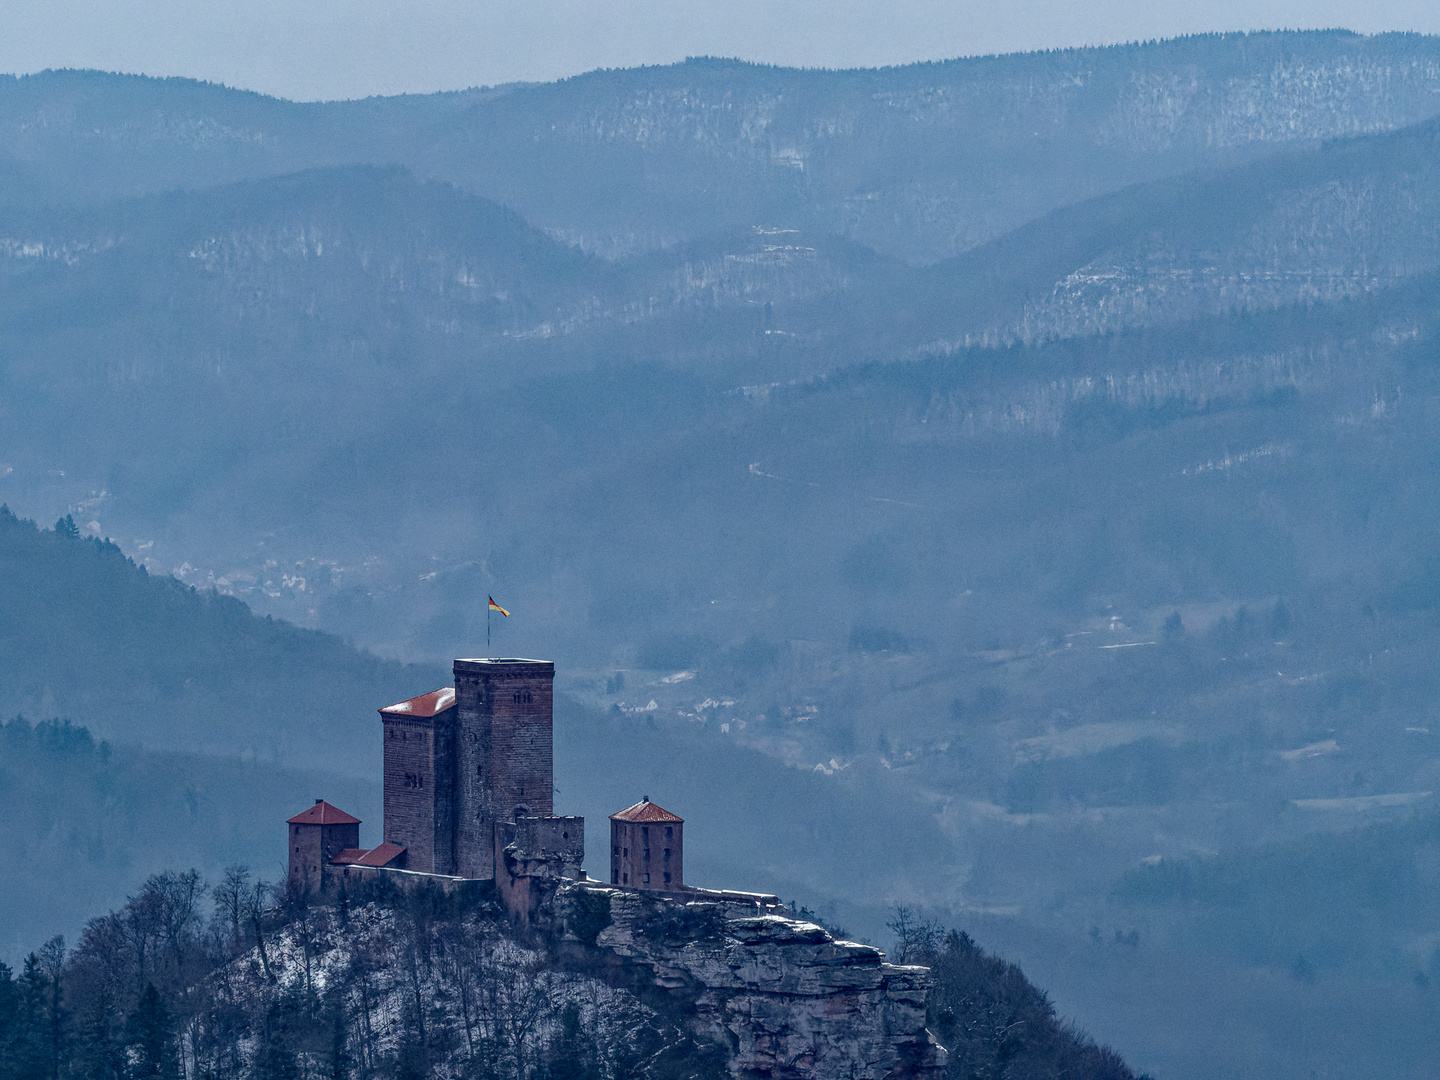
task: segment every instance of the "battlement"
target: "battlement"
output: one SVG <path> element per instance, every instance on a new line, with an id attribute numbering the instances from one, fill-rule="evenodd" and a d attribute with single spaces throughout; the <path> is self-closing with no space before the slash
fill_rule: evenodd
<path id="1" fill-rule="evenodd" d="M 463 670 L 468 674 L 502 675 L 506 674 L 521 675 L 541 675 L 548 674 L 553 677 L 554 669 L 554 662 L 521 658 L 463 658 L 454 660 L 454 669 L 458 671 Z"/>

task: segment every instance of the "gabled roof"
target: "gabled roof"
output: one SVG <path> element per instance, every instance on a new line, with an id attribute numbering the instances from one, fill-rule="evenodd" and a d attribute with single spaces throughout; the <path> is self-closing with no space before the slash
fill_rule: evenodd
<path id="1" fill-rule="evenodd" d="M 323 800 L 317 800 L 313 806 L 289 819 L 286 823 L 295 824 L 325 825 L 348 824 L 360 824 L 360 820 L 342 811 Z"/>
<path id="2" fill-rule="evenodd" d="M 420 696 L 385 707 L 378 710 L 382 715 L 403 715 L 424 718 L 433 717 L 455 706 L 455 691 L 453 687 L 445 687 Z"/>
<path id="3" fill-rule="evenodd" d="M 407 849 L 390 842 L 386 842 L 373 849 L 356 848 L 343 850 L 331 858 L 331 864 L 336 866 L 355 865 L 374 867 L 384 867 L 393 864 Z"/>
<path id="4" fill-rule="evenodd" d="M 664 809 L 653 803 L 646 797 L 640 802 L 610 816 L 610 820 L 617 820 L 631 822 L 664 822 L 681 823 L 684 819 Z"/>
<path id="5" fill-rule="evenodd" d="M 372 849 L 357 860 L 357 865 L 373 867 L 382 867 L 389 866 L 405 853 L 406 848 L 390 842 L 384 842 L 376 848 Z"/>

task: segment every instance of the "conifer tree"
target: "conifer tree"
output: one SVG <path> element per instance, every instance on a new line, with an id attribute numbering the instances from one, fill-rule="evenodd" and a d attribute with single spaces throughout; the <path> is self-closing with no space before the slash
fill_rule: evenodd
<path id="1" fill-rule="evenodd" d="M 170 1018 L 161 996 L 153 983 L 147 983 L 129 1019 L 127 1026 L 128 1080 L 178 1080 L 178 1070 Z"/>

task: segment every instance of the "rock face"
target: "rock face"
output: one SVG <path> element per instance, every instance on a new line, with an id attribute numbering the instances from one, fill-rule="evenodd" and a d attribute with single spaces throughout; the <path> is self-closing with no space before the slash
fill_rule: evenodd
<path id="1" fill-rule="evenodd" d="M 878 948 L 837 939 L 818 925 L 785 917 L 781 908 L 660 896 L 586 883 L 563 885 L 552 902 L 554 945 L 558 953 L 644 994 L 667 996 L 685 1007 L 693 1037 L 722 1051 L 732 1076 L 746 1080 L 898 1080 L 903 1077 L 940 1078 L 946 1057 L 925 1027 L 926 995 L 930 985 L 929 969 L 887 964 Z"/>

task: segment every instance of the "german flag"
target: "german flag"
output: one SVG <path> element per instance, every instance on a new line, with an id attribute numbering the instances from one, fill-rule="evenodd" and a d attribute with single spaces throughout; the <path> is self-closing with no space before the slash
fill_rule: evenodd
<path id="1" fill-rule="evenodd" d="M 493 596 L 488 598 L 488 609 L 499 613 L 503 616 L 509 618 L 510 612 L 499 605 L 494 601 Z"/>

